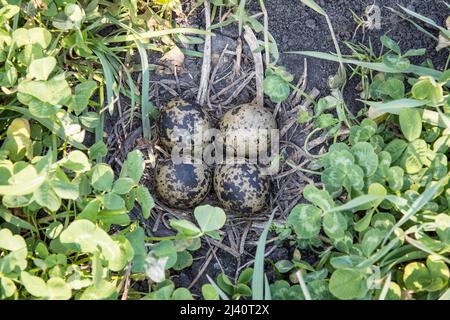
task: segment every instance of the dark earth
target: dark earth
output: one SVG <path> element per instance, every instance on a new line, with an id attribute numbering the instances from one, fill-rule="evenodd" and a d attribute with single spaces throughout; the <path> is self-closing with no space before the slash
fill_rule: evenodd
<path id="1" fill-rule="evenodd" d="M 413 48 L 427 48 L 427 58 L 431 58 L 434 63 L 435 68 L 440 70 L 444 68 L 447 56 L 435 51 L 436 44 L 434 40 L 420 32 L 410 23 L 403 20 L 388 8 L 392 8 L 400 11 L 399 5 L 428 17 L 435 21 L 439 25 L 444 25 L 448 14 L 448 9 L 442 1 L 434 0 L 323 0 L 318 0 L 317 2 L 328 14 L 332 23 L 343 54 L 349 54 L 350 50 L 342 43 L 346 41 L 368 45 L 370 40 L 377 55 L 380 51 L 381 47 L 379 39 L 384 33 L 398 42 L 403 52 Z M 269 17 L 269 30 L 277 42 L 279 51 L 282 52 L 279 64 L 285 66 L 287 70 L 298 77 L 303 73 L 304 63 L 304 57 L 299 55 L 285 53 L 292 51 L 312 51 L 335 52 L 331 36 L 325 18 L 302 4 L 300 0 L 266 0 L 265 4 Z M 308 58 L 308 88 L 316 87 L 324 95 L 328 94 L 327 87 L 327 79 L 336 73 L 337 64 L 318 59 Z M 351 10 L 361 18 L 364 14 L 365 8 L 372 5 L 377 5 L 380 9 L 380 29 L 364 30 L 361 26 L 355 34 L 356 25 Z M 352 109 L 360 107 L 351 98 L 356 97 L 355 87 L 357 83 L 356 79 L 348 84 L 345 97 L 348 104 Z M 255 12 L 259 11 L 259 1 L 253 0 L 249 5 Z M 425 58 L 421 57 L 411 60 L 416 64 L 422 63 Z"/>
<path id="2" fill-rule="evenodd" d="M 419 64 L 429 57 L 433 62 L 436 69 L 442 70 L 445 65 L 447 52 L 435 52 L 436 41 L 419 31 L 411 24 L 390 11 L 388 7 L 400 10 L 399 5 L 429 17 L 439 25 L 444 25 L 448 12 L 446 5 L 440 0 L 342 0 L 317 0 L 317 2 L 329 15 L 343 53 L 348 55 L 349 51 L 344 42 L 362 43 L 368 45 L 370 40 L 377 55 L 381 47 L 379 37 L 385 33 L 400 44 L 402 51 L 413 48 L 427 48 L 427 56 L 412 59 L 412 63 Z M 305 50 L 312 51 L 335 52 L 334 47 L 325 18 L 302 4 L 300 0 L 264 0 L 269 17 L 269 30 L 275 39 L 281 52 L 279 64 L 283 66 L 298 79 L 302 75 L 304 66 L 304 57 L 286 52 Z M 191 292 L 201 296 L 201 285 L 208 282 L 206 275 L 214 279 L 223 270 L 231 279 L 235 279 L 238 258 L 219 248 L 195 285 L 191 288 Z M 322 97 L 328 95 L 327 79 L 336 73 L 338 64 L 316 59 L 308 58 L 307 90 L 318 88 Z M 205 245 L 194 254 L 194 261 L 191 267 L 171 276 L 177 286 L 188 287 L 198 274 L 210 246 Z M 352 15 L 352 11 L 361 18 L 364 14 L 365 7 L 375 4 L 380 8 L 380 29 L 359 28 L 355 33 L 357 25 Z M 231 51 L 236 48 L 237 26 L 231 26 L 214 32 L 218 35 L 213 38 L 213 53 L 219 54 L 227 43 Z M 188 82 L 193 86 L 198 86 L 201 70 L 201 59 L 189 58 L 184 61 L 193 78 L 184 79 L 180 74 L 180 80 Z M 362 106 L 354 100 L 359 94 L 356 89 L 358 82 L 356 78 L 350 80 L 346 87 L 345 100 L 354 112 Z M 281 245 L 268 256 L 269 260 L 275 261 L 292 258 L 293 251 L 285 243 Z M 193 27 L 204 28 L 203 10 L 190 21 Z M 252 13 L 260 12 L 259 0 L 247 0 L 247 9 Z M 252 100 L 252 92 L 244 91 L 234 102 L 246 103 Z M 173 231 L 160 228 L 153 235 L 159 236 L 172 235 Z M 268 275 L 273 279 L 274 274 L 270 264 L 266 263 Z M 192 7 L 192 1 L 184 1 L 185 13 Z M 172 97 L 160 97 L 163 103 Z M 310 260 L 307 253 L 302 257 L 306 261 Z M 250 259 L 246 257 L 239 263 L 242 264 Z M 229 245 L 227 238 L 222 244 Z M 436 36 L 436 30 L 429 29 Z M 202 50 L 201 44 L 195 49 Z M 243 48 L 250 55 L 248 48 Z M 257 249 L 255 245 L 252 253 Z M 185 92 L 185 96 L 190 94 Z"/>

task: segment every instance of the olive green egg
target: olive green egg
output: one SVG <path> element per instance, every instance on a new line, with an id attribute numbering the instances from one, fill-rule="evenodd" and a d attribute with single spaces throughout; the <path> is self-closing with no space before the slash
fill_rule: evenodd
<path id="1" fill-rule="evenodd" d="M 235 213 L 247 214 L 259 212 L 266 206 L 269 198 L 269 181 L 268 176 L 262 174 L 262 170 L 256 165 L 245 162 L 238 162 L 233 164 L 221 164 L 216 167 L 214 173 L 214 189 L 219 201 L 224 208 L 231 210 Z"/>
<path id="2" fill-rule="evenodd" d="M 175 163 L 169 159 L 157 163 L 155 170 L 156 191 L 158 198 L 172 208 L 183 209 L 191 208 L 199 204 L 207 195 L 210 189 L 212 177 L 212 173 L 206 165 L 202 161 L 185 160 L 181 163 Z"/>
<path id="3" fill-rule="evenodd" d="M 256 155 L 261 154 L 265 155 L 271 144 L 271 130 L 277 129 L 277 124 L 271 111 L 266 108 L 251 104 L 243 104 L 226 112 L 223 116 L 219 123 L 220 137 L 220 142 L 224 145 L 228 153 L 230 149 L 239 157 L 248 157 L 255 158 Z"/>
<path id="4" fill-rule="evenodd" d="M 178 144 L 181 148 L 186 147 L 190 147 L 191 148 L 196 145 L 201 145 L 209 140 L 207 136 L 208 131 L 211 127 L 211 119 L 207 111 L 198 104 L 193 102 L 189 102 L 181 99 L 176 99 L 167 103 L 160 111 L 158 125 L 159 136 L 163 146 L 169 150 L 171 150 Z M 182 145 L 178 143 L 183 142 L 182 141 L 186 143 Z"/>

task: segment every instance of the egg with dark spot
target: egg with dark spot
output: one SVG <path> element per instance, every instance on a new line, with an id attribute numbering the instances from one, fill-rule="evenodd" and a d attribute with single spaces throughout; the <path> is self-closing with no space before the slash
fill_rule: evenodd
<path id="1" fill-rule="evenodd" d="M 176 99 L 167 103 L 160 111 L 158 127 L 159 136 L 163 146 L 170 150 L 178 144 L 182 147 L 189 147 L 191 148 L 196 145 L 201 145 L 209 141 L 208 135 L 208 131 L 211 127 L 211 119 L 206 110 L 196 103 L 190 102 L 180 99 Z M 183 146 L 178 143 L 184 142 Z"/>
<path id="2" fill-rule="evenodd" d="M 239 213 L 246 214 L 255 213 L 262 210 L 267 204 L 269 197 L 269 181 L 268 176 L 263 174 L 261 169 L 257 166 L 253 164 L 241 161 L 233 164 L 221 164 L 216 167 L 214 173 L 214 180 L 213 178 L 215 192 L 220 202 L 224 208 L 231 210 L 235 213 Z"/>
<path id="3" fill-rule="evenodd" d="M 221 133 L 220 140 L 227 149 L 231 148 L 238 157 L 249 157 L 254 158 L 259 154 L 265 155 L 270 148 L 271 144 L 271 130 L 277 129 L 277 125 L 275 120 L 271 111 L 266 108 L 251 104 L 243 104 L 225 113 L 219 123 L 219 129 Z"/>
<path id="4" fill-rule="evenodd" d="M 156 191 L 158 198 L 172 208 L 185 209 L 193 207 L 199 204 L 207 195 L 211 187 L 212 174 L 208 167 L 202 162 L 198 160 L 183 160 L 182 163 L 175 163 L 170 159 L 159 162 L 156 166 L 155 171 Z"/>

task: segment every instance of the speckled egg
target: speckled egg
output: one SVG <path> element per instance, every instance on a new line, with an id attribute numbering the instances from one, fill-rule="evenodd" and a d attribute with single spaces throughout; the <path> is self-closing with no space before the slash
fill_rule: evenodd
<path id="1" fill-rule="evenodd" d="M 264 175 L 259 167 L 253 164 L 247 163 L 236 163 L 234 164 L 222 164 L 217 166 L 214 173 L 214 188 L 217 196 L 223 207 L 233 211 L 235 213 L 239 213 L 246 214 L 258 212 L 264 208 L 268 201 L 269 195 L 269 181 L 268 176 Z"/>
<path id="2" fill-rule="evenodd" d="M 266 108 L 251 104 L 243 104 L 225 113 L 219 124 L 219 129 L 221 133 L 220 140 L 228 150 L 230 147 L 238 157 L 247 157 L 260 154 L 265 154 L 270 146 L 271 142 L 270 135 L 272 129 L 277 129 L 277 125 L 272 113 Z"/>
<path id="3" fill-rule="evenodd" d="M 169 102 L 161 109 L 158 124 L 158 129 L 161 141 L 164 147 L 170 150 L 178 143 L 185 139 L 187 146 L 191 147 L 195 145 L 200 145 L 207 142 L 208 138 L 204 134 L 207 130 L 211 128 L 211 120 L 209 114 L 198 104 L 180 99 L 176 99 Z"/>
<path id="4" fill-rule="evenodd" d="M 155 170 L 156 192 L 159 198 L 170 207 L 180 209 L 185 209 L 193 207 L 199 204 L 205 198 L 209 191 L 211 186 L 212 174 L 208 167 L 202 162 L 197 163 L 192 161 L 176 164 L 170 159 L 159 162 L 156 166 Z"/>

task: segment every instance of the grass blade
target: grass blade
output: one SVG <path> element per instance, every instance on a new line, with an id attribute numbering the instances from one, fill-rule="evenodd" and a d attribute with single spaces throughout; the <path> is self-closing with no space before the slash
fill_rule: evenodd
<path id="1" fill-rule="evenodd" d="M 6 222 L 15 226 L 19 228 L 25 229 L 36 232 L 36 228 L 32 225 L 26 221 L 23 220 L 10 213 L 10 211 L 5 209 L 4 207 L 0 206 L 0 217 Z"/>
<path id="2" fill-rule="evenodd" d="M 157 31 L 151 31 L 143 33 L 111 37 L 105 39 L 105 44 L 130 41 L 143 40 L 160 37 L 172 34 L 183 33 L 189 33 L 203 35 L 215 35 L 209 31 L 201 30 L 193 28 L 174 28 L 172 29 L 163 30 Z"/>
<path id="3" fill-rule="evenodd" d="M 102 66 L 105 79 L 107 104 L 106 108 L 112 116 L 114 109 L 114 80 L 113 71 L 111 70 L 112 66 L 103 54 L 96 50 L 92 50 L 99 59 Z M 104 125 L 104 109 L 100 109 L 99 112 L 100 121 L 95 130 L 95 134 L 96 142 L 103 141 Z M 99 157 L 95 160 L 98 162 L 103 162 L 102 157 Z"/>
<path id="4" fill-rule="evenodd" d="M 264 296 L 264 264 L 265 246 L 269 228 L 272 222 L 276 209 L 276 207 L 272 212 L 272 213 L 258 241 L 254 265 L 254 270 L 252 280 L 252 300 L 263 300 Z"/>
<path id="5" fill-rule="evenodd" d="M 307 287 L 302 275 L 302 271 L 300 270 L 299 269 L 296 273 L 297 280 L 298 280 L 302 291 L 306 301 L 307 299 L 308 301 L 312 300 L 309 290 Z"/>
<path id="6" fill-rule="evenodd" d="M 313 10 L 320 14 L 324 16 L 326 15 L 325 11 L 313 0 L 300 0 L 301 2 Z"/>
<path id="7" fill-rule="evenodd" d="M 448 181 L 450 174 L 447 174 L 447 176 L 443 178 L 431 187 L 425 190 L 413 203 L 402 218 L 394 225 L 386 236 L 383 241 L 383 246 L 391 235 L 396 229 L 400 227 L 406 222 L 415 214 L 422 209 L 425 204 L 429 202 L 436 194 L 439 190 L 444 182 Z"/>
<path id="8" fill-rule="evenodd" d="M 450 300 L 450 288 L 446 290 L 439 298 L 439 300 Z"/>
<path id="9" fill-rule="evenodd" d="M 362 100 L 358 100 L 368 105 L 373 108 L 372 114 L 369 109 L 369 117 L 373 119 L 384 113 L 389 113 L 398 115 L 402 109 L 407 108 L 414 108 L 426 105 L 429 102 L 425 100 L 418 100 L 405 98 L 401 99 L 394 100 L 387 102 L 381 102 Z"/>
<path id="10" fill-rule="evenodd" d="M 434 251 L 424 244 L 408 236 L 405 236 L 405 241 L 407 242 L 418 249 L 429 254 L 430 255 L 438 257 L 444 261 L 448 264 L 450 264 L 450 260 L 442 255 Z"/>
<path id="11" fill-rule="evenodd" d="M 265 293 L 264 300 L 272 300 L 271 296 L 270 285 L 266 274 L 264 275 L 265 283 Z"/>
<path id="12" fill-rule="evenodd" d="M 148 56 L 146 51 L 141 42 L 137 39 L 136 44 L 140 55 L 142 68 L 142 72 L 141 99 L 141 115 L 143 135 L 146 139 L 150 140 L 151 136 L 150 118 L 151 108 L 151 103 L 149 99 L 149 73 Z"/>
<path id="13" fill-rule="evenodd" d="M 446 29 L 441 26 L 437 25 L 433 20 L 420 14 L 408 9 L 400 5 L 398 6 L 409 15 L 420 20 L 425 23 L 439 30 L 448 37 L 450 37 L 450 31 Z"/>
<path id="14" fill-rule="evenodd" d="M 206 275 L 206 276 L 208 280 L 217 292 L 222 299 L 225 300 L 230 300 L 226 294 L 220 288 L 215 282 L 209 275 Z"/>
<path id="15" fill-rule="evenodd" d="M 347 64 L 351 64 L 377 71 L 387 73 L 400 73 L 399 70 L 387 66 L 382 63 L 366 62 L 361 61 L 353 59 L 345 58 L 341 58 L 342 62 Z M 416 74 L 420 76 L 431 76 L 436 79 L 439 79 L 442 74 L 442 72 L 436 70 L 420 66 L 412 65 L 402 73 L 412 73 Z M 292 54 L 297 54 L 307 56 L 309 57 L 322 59 L 335 62 L 340 62 L 338 57 L 335 55 L 323 52 L 307 51 L 294 51 L 292 52 L 286 52 Z"/>
<path id="16" fill-rule="evenodd" d="M 242 34 L 242 30 L 244 21 L 245 12 L 246 0 L 241 0 L 239 4 L 238 11 L 238 16 L 237 14 L 238 20 L 238 33 L 240 37 Z"/>
<path id="17" fill-rule="evenodd" d="M 390 271 L 387 276 L 378 300 L 385 300 L 385 298 L 387 294 L 390 287 L 392 275 Z"/>
<path id="18" fill-rule="evenodd" d="M 403 198 L 391 195 L 379 196 L 381 195 L 372 195 L 368 194 L 366 195 L 362 195 L 349 201 L 344 204 L 337 207 L 332 208 L 326 211 L 330 213 L 333 212 L 343 211 L 353 209 L 365 204 L 376 201 L 381 201 L 385 199 L 397 205 L 405 205 L 407 202 Z"/>

